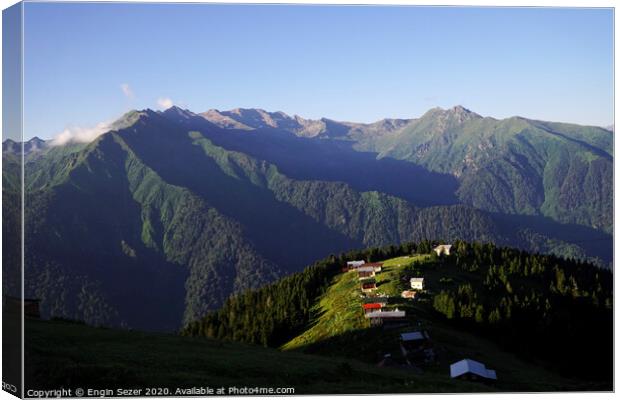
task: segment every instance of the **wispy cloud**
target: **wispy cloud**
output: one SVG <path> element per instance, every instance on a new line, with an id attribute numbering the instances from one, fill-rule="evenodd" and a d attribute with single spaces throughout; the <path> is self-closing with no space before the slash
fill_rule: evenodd
<path id="1" fill-rule="evenodd" d="M 58 146 L 70 143 L 86 143 L 90 142 L 99 136 L 111 130 L 111 123 L 107 122 L 102 122 L 91 128 L 77 127 L 71 127 L 66 129 L 54 136 L 50 143 L 53 146 Z"/>
<path id="2" fill-rule="evenodd" d="M 120 86 L 121 89 L 124 95 L 128 98 L 133 99 L 134 97 L 134 93 L 129 84 L 127 83 L 122 83 Z"/>
<path id="3" fill-rule="evenodd" d="M 163 109 L 167 109 L 173 106 L 174 103 L 173 102 L 170 98 L 164 97 L 166 98 L 159 98 L 157 101 L 158 106 Z"/>

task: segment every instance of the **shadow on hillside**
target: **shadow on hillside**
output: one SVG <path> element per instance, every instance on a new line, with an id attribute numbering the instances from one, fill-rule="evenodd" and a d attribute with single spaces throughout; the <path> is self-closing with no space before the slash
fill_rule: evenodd
<path id="1" fill-rule="evenodd" d="M 505 230 L 510 230 L 514 232 L 515 228 L 530 229 L 536 232 L 570 244 L 574 244 L 582 248 L 588 257 L 600 258 L 607 267 L 613 262 L 613 235 L 607 233 L 603 231 L 582 225 L 574 224 L 566 224 L 558 222 L 548 217 L 540 216 L 514 215 L 497 213 L 489 213 Z M 536 243 L 530 243 L 529 250 L 534 250 L 530 245 L 536 246 Z"/>
<path id="2" fill-rule="evenodd" d="M 341 140 L 301 138 L 285 131 L 272 129 L 262 129 L 251 132 L 235 130 L 226 130 L 204 125 L 202 132 L 217 145 L 228 149 L 242 152 L 276 165 L 284 174 L 294 179 L 301 180 L 341 181 L 349 184 L 358 191 L 378 191 L 405 199 L 418 206 L 458 204 L 458 200 L 455 193 L 458 188 L 458 180 L 451 175 L 434 172 L 413 163 L 389 158 L 376 159 L 378 153 L 362 152 L 353 149 L 354 142 Z M 195 121 L 196 128 L 201 128 L 201 121 Z"/>
<path id="3" fill-rule="evenodd" d="M 613 162 L 613 158 L 610 154 L 605 151 L 582 140 L 577 139 L 569 136 L 565 134 L 554 130 L 547 125 L 543 123 L 537 123 L 536 126 L 541 129 L 551 134 L 562 138 L 585 148 L 596 155 L 609 161 Z"/>
<path id="4" fill-rule="evenodd" d="M 236 170 L 231 175 L 216 162 L 220 156 L 228 162 L 230 155 L 216 148 L 210 156 L 188 136 L 186 131 L 173 125 L 167 126 L 154 120 L 147 126 L 137 131 L 125 130 L 120 134 L 140 159 L 168 183 L 185 188 L 201 198 L 210 206 L 240 225 L 252 244 L 256 246 L 262 256 L 280 266 L 287 272 L 297 271 L 319 258 L 343 249 L 360 247 L 360 243 L 325 226 L 291 205 L 277 199 L 274 193 L 257 181 L 265 180 L 267 173 L 243 159 L 225 164 Z"/>
<path id="5" fill-rule="evenodd" d="M 25 296 L 41 299 L 41 313 L 44 318 L 63 317 L 83 320 L 92 325 L 121 326 L 148 331 L 153 330 L 175 332 L 182 322 L 187 271 L 165 258 L 163 254 L 145 245 L 142 239 L 143 216 L 141 206 L 133 196 L 124 167 L 128 155 L 109 135 L 99 138 L 98 149 L 106 156 L 105 160 L 90 153 L 86 161 L 88 166 L 82 165 L 72 172 L 70 184 L 57 186 L 52 197 L 44 191 L 32 192 L 26 199 L 29 240 L 27 246 L 26 261 L 29 266 L 25 271 Z M 37 221 L 43 213 L 46 218 L 43 223 Z"/>
<path id="6" fill-rule="evenodd" d="M 415 331 L 422 329 L 410 321 L 410 325 L 396 328 L 373 327 L 353 330 L 289 350 L 324 356 L 348 358 L 372 364 L 381 369 L 386 367 L 403 370 L 410 370 L 412 375 L 424 374 L 426 372 L 444 374 L 449 379 L 449 364 L 464 358 L 470 358 L 490 361 L 493 368 L 498 371 L 499 380 L 488 387 L 498 391 L 534 391 L 567 390 L 608 391 L 612 389 L 611 378 L 601 376 L 595 379 L 587 377 L 579 377 L 567 372 L 571 366 L 562 366 L 537 358 L 535 354 L 528 354 L 515 349 L 511 349 L 500 339 L 491 335 L 478 333 L 458 324 L 451 325 L 455 336 L 464 330 L 469 335 L 476 335 L 488 344 L 473 346 L 468 346 L 468 341 L 461 344 L 454 342 L 446 343 L 435 339 L 432 327 L 429 331 L 431 336 L 430 345 L 435 357 L 433 361 L 424 361 L 415 355 L 403 356 L 400 347 L 400 332 Z M 546 370 L 555 376 L 551 381 L 531 381 L 531 374 L 522 372 L 523 363 L 528 364 L 542 372 Z M 381 367 L 380 363 L 388 353 L 391 362 Z M 407 357 L 414 366 L 409 368 Z M 509 353 L 514 358 L 506 357 Z"/>
<path id="7" fill-rule="evenodd" d="M 329 337 L 325 339 L 297 347 L 291 350 L 312 354 L 318 354 L 342 357 L 351 358 L 370 363 L 375 363 L 380 360 L 385 351 L 389 352 L 389 348 L 396 348 L 398 344 L 397 340 L 392 340 L 386 337 L 385 340 L 379 340 L 381 337 L 382 328 L 378 327 L 372 327 L 361 329 L 351 330 L 341 334 Z M 376 344 L 380 344 L 379 348 Z"/>

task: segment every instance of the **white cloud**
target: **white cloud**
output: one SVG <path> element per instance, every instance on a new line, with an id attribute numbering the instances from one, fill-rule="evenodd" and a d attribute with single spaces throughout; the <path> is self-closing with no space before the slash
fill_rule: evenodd
<path id="1" fill-rule="evenodd" d="M 93 127 L 89 128 L 77 127 L 70 127 L 55 135 L 50 144 L 53 146 L 58 146 L 73 142 L 84 143 L 90 142 L 99 136 L 111 130 L 111 124 L 107 122 L 102 122 Z"/>
<path id="2" fill-rule="evenodd" d="M 173 101 L 169 98 L 160 98 L 157 100 L 157 104 L 163 109 L 167 109 L 173 106 Z"/>
<path id="3" fill-rule="evenodd" d="M 123 83 L 119 86 L 126 97 L 131 99 L 134 98 L 134 94 L 129 84 L 127 83 Z"/>

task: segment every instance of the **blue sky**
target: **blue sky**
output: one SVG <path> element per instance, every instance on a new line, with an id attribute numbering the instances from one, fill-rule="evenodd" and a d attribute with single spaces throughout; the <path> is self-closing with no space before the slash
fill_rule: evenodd
<path id="1" fill-rule="evenodd" d="M 500 118 L 516 115 L 540 119 L 606 126 L 613 122 L 613 15 L 611 9 L 486 8 L 223 5 L 191 4 L 25 3 L 25 77 L 24 98 L 25 137 L 51 137 L 69 126 L 87 127 L 116 118 L 129 109 L 160 108 L 169 100 L 198 113 L 213 108 L 255 107 L 313 118 L 326 117 L 335 119 L 368 122 L 387 117 L 415 118 L 434 106 L 449 107 L 460 104 L 479 113 Z"/>

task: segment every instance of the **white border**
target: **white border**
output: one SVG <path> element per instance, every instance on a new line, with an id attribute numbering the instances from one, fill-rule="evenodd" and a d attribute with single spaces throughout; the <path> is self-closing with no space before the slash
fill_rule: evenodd
<path id="1" fill-rule="evenodd" d="M 493 7 L 574 7 L 595 8 L 599 7 L 614 8 L 614 126 L 617 109 L 617 103 L 615 102 L 617 65 L 615 61 L 615 51 L 618 40 L 618 34 L 615 28 L 615 10 L 616 2 L 612 0 L 549 0 L 527 1 L 505 0 L 501 2 L 489 0 L 427 0 L 423 1 L 409 0 L 391 0 L 387 2 L 383 2 L 364 0 L 322 0 L 306 1 L 302 0 L 272 1 L 250 0 L 229 0 L 220 2 L 211 0 L 203 1 L 184 1 L 170 0 L 166 1 L 150 0 L 132 0 L 137 3 L 202 3 L 257 4 L 306 4 L 329 5 L 371 5 L 384 6 L 395 5 L 428 6 L 470 6 Z M 547 399 L 555 399 L 568 400 L 585 398 L 592 399 L 612 398 L 616 396 L 611 393 L 572 393 L 530 394 L 521 393 L 517 394 L 485 394 L 483 398 L 494 399 L 521 399 L 523 395 L 529 398 L 543 396 Z M 479 394 L 469 395 L 465 394 L 449 395 L 379 395 L 371 397 L 380 399 L 397 398 L 412 398 L 424 400 L 428 399 L 469 398 L 483 395 Z M 618 240 L 615 234 L 617 223 L 615 211 L 618 207 L 620 200 L 616 194 L 615 178 L 618 174 L 620 167 L 614 160 L 614 261 Z M 355 398 L 360 396 L 293 396 L 299 398 L 315 398 L 319 399 L 338 398 Z M 24 117 L 23 106 L 24 102 L 23 89 L 23 61 L 22 64 L 22 108 L 21 112 L 22 136 Z M 19 2 L 14 0 L 0 0 L 3 9 Z M 24 7 L 22 7 L 22 62 L 24 45 Z M 24 223 L 22 218 L 22 275 L 24 258 Z M 0 390 L 0 400 L 16 398 L 5 392 Z M 93 3 L 105 3 L 126 2 L 119 0 L 110 0 L 106 1 L 89 1 Z M 619 379 L 618 369 L 614 368 L 614 388 Z M 618 313 L 618 308 L 614 306 L 614 334 Z M 70 3 L 79 2 L 78 0 L 48 1 L 49 2 Z M 265 397 L 228 397 L 226 398 L 242 398 L 253 399 Z M 22 217 L 24 209 L 24 200 L 22 192 Z M 614 294 L 616 285 L 617 276 L 614 276 Z M 36 2 L 36 0 L 25 0 L 24 3 Z M 616 143 L 614 139 L 614 155 L 616 152 Z M 22 186 L 24 182 L 23 168 L 22 170 Z M 22 280 L 22 297 L 24 292 L 24 285 Z M 22 341 L 22 363 L 23 361 L 23 339 Z M 614 345 L 614 356 L 618 354 Z M 2 63 L 0 52 L 0 72 Z M 22 322 L 22 339 L 23 337 L 23 320 Z M 0 92 L 3 85 L 0 81 Z M 0 44 L 2 37 L 0 28 Z M 0 362 L 0 374 L 2 367 Z"/>

